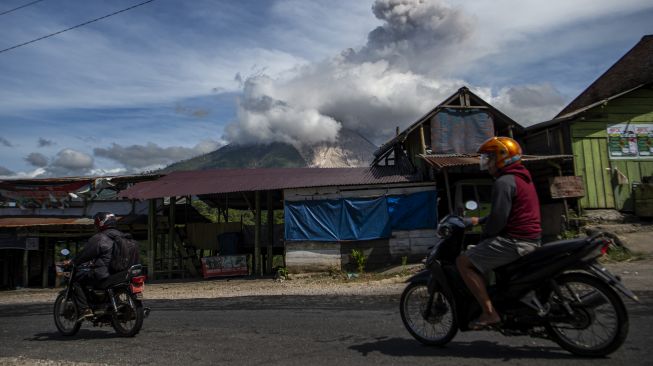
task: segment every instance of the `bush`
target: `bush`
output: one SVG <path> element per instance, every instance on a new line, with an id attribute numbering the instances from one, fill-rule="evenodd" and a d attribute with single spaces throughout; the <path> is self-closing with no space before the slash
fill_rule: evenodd
<path id="1" fill-rule="evenodd" d="M 357 267 L 358 273 L 363 273 L 365 268 L 366 263 L 368 258 L 365 255 L 362 250 L 353 249 L 351 252 L 351 256 L 354 261 L 355 262 Z"/>

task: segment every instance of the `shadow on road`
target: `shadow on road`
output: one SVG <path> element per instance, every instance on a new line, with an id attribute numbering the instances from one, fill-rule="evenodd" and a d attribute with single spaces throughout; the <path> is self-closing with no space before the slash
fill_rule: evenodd
<path id="1" fill-rule="evenodd" d="M 445 347 L 431 347 L 423 345 L 413 339 L 395 338 L 384 338 L 374 341 L 351 346 L 349 348 L 358 352 L 365 356 L 373 352 L 379 352 L 385 355 L 394 356 L 426 356 L 431 357 L 436 356 L 440 357 L 489 359 L 507 361 L 515 359 L 571 359 L 575 356 L 566 353 L 556 346 L 509 346 L 490 341 L 457 342 L 453 341 Z"/>
<path id="2" fill-rule="evenodd" d="M 48 332 L 38 333 L 31 337 L 28 337 L 23 340 L 30 341 L 60 341 L 64 342 L 73 341 L 78 341 L 81 339 L 106 339 L 119 338 L 121 337 L 108 328 L 107 330 L 84 329 L 80 329 L 76 335 L 72 336 L 66 336 L 62 335 L 58 332 Z"/>

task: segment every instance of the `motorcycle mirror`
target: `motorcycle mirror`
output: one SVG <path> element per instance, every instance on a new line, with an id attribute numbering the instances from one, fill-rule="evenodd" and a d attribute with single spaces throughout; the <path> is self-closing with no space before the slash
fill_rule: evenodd
<path id="1" fill-rule="evenodd" d="M 478 203 L 472 200 L 465 202 L 465 208 L 468 210 L 472 210 L 472 211 L 477 209 L 478 207 Z"/>
<path id="2" fill-rule="evenodd" d="M 67 249 L 66 248 L 62 249 L 60 253 L 64 256 L 68 256 L 70 253 L 71 252 Z"/>

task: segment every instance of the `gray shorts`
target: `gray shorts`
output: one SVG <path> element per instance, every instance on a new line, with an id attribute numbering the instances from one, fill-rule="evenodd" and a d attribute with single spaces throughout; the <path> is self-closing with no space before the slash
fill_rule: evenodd
<path id="1" fill-rule="evenodd" d="M 539 245 L 538 243 L 500 236 L 484 239 L 475 246 L 469 248 L 464 253 L 481 273 L 486 273 L 498 267 L 512 262 L 536 249 Z"/>

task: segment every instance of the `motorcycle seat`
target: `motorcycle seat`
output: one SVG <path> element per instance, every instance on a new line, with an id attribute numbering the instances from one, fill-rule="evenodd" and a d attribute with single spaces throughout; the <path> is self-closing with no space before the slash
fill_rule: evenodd
<path id="1" fill-rule="evenodd" d="M 588 242 L 588 238 L 577 238 L 575 239 L 561 240 L 544 244 L 528 254 L 512 262 L 495 269 L 496 274 L 504 275 L 516 272 L 526 267 L 543 263 L 548 258 L 554 257 L 558 254 L 566 252 L 573 252 L 586 246 Z"/>
<path id="2" fill-rule="evenodd" d="M 112 275 L 111 275 L 106 279 L 98 286 L 96 287 L 99 289 L 104 290 L 113 286 L 123 283 L 127 281 L 128 273 L 128 271 L 121 271 L 123 272 L 118 272 Z"/>

